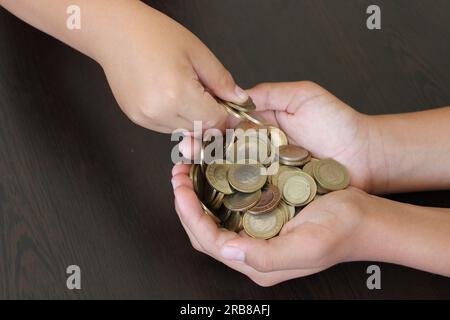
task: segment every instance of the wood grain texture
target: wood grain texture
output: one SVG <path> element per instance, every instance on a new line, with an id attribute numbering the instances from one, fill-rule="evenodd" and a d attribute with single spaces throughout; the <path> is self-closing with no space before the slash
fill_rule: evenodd
<path id="1" fill-rule="evenodd" d="M 450 298 L 450 279 L 394 265 L 382 264 L 382 290 L 370 291 L 365 287 L 367 263 L 346 263 L 312 276 L 287 282 L 270 288 L 260 288 L 242 275 L 193 250 L 176 216 L 170 182 L 172 144 L 168 136 L 154 133 L 133 125 L 119 110 L 100 67 L 96 63 L 18 20 L 0 8 L 0 298 L 57 298 L 80 299 L 123 298 L 176 299 L 180 298 L 241 299 L 326 299 L 409 298 Z M 382 9 L 382 31 L 370 31 L 365 28 L 366 8 L 372 1 L 228 0 L 200 0 L 166 1 L 146 1 L 179 21 L 202 39 L 230 70 L 241 85 L 247 87 L 266 81 L 314 80 L 360 111 L 373 114 L 413 111 L 450 104 L 450 25 L 448 21 L 450 2 L 413 0 L 377 1 Z M 391 196 L 393 199 L 425 205 L 450 207 L 450 191 Z M 82 291 L 67 291 L 65 268 L 75 263 L 82 268 Z"/>

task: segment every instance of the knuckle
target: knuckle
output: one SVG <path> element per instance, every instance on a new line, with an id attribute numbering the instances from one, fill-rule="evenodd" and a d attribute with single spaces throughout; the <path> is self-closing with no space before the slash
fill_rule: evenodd
<path id="1" fill-rule="evenodd" d="M 169 115 L 180 105 L 180 101 L 183 101 L 182 94 L 182 87 L 176 83 L 178 82 L 171 80 L 173 81 L 163 81 L 153 89 L 150 93 L 146 95 L 139 107 L 140 111 L 147 119 L 152 120 L 156 120 L 162 117 Z"/>
<path id="2" fill-rule="evenodd" d="M 233 85 L 234 85 L 234 80 L 231 74 L 228 70 L 224 69 L 223 69 L 220 74 L 217 80 L 217 85 L 221 87 L 229 87 Z"/>

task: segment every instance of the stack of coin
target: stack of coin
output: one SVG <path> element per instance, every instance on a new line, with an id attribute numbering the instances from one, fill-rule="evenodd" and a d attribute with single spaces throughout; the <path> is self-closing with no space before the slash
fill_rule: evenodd
<path id="1" fill-rule="evenodd" d="M 237 127 L 243 131 L 265 129 L 266 135 L 248 135 L 241 146 L 234 138 L 229 145 L 225 147 L 225 159 L 217 159 L 208 164 L 204 160 L 205 152 L 208 142 L 202 143 L 200 164 L 192 165 L 190 175 L 195 191 L 201 202 L 204 212 L 212 218 L 218 225 L 234 232 L 244 231 L 251 237 L 262 239 L 269 239 L 278 235 L 284 225 L 301 211 L 301 209 L 320 196 L 329 192 L 344 189 L 349 185 L 350 177 L 345 167 L 333 159 L 327 159 L 319 160 L 311 157 L 310 153 L 304 148 L 288 144 L 288 140 L 285 133 L 280 129 L 269 125 L 258 115 L 254 113 L 255 107 L 251 99 L 240 105 L 229 102 L 219 101 L 230 114 L 243 121 Z M 262 164 L 259 157 L 252 159 L 250 155 L 245 160 L 255 160 L 251 162 L 228 162 L 228 153 L 255 148 L 267 149 L 269 145 L 274 146 L 278 153 L 279 168 L 274 175 L 264 175 L 261 169 L 271 164 Z"/>

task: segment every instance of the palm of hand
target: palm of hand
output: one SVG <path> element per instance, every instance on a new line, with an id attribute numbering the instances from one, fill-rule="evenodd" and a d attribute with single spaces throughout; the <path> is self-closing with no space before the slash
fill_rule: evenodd
<path id="1" fill-rule="evenodd" d="M 258 106 L 264 110 L 273 109 L 262 113 L 266 118 L 284 130 L 293 144 L 301 146 L 312 152 L 315 157 L 322 158 L 332 158 L 342 163 L 349 169 L 352 179 L 352 185 L 365 190 L 370 189 L 369 168 L 370 141 L 366 117 L 348 106 L 324 89 L 315 84 L 307 82 L 290 84 L 282 84 L 281 89 L 266 87 L 269 85 L 260 85 L 249 91 Z"/>
<path id="2" fill-rule="evenodd" d="M 172 182 L 174 186 L 176 210 L 194 248 L 209 255 L 236 270 L 243 273 L 260 285 L 267 286 L 291 279 L 315 273 L 325 269 L 339 262 L 346 261 L 353 250 L 351 245 L 358 242 L 352 238 L 357 235 L 356 231 L 361 221 L 360 211 L 357 206 L 363 200 L 365 193 L 353 188 L 329 194 L 315 201 L 301 211 L 297 216 L 284 226 L 279 236 L 266 241 L 258 239 L 249 238 L 245 233 L 237 234 L 233 232 L 218 228 L 211 218 L 204 214 L 197 197 L 194 192 L 188 173 L 190 165 L 178 165 L 174 167 Z M 245 258 L 228 257 L 225 252 L 230 248 L 238 248 L 245 253 Z"/>

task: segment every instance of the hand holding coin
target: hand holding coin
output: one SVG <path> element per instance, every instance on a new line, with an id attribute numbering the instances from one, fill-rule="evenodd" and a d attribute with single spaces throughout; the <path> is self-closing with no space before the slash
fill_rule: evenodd
<path id="1" fill-rule="evenodd" d="M 372 127 L 368 125 L 368 117 L 356 111 L 318 85 L 311 82 L 301 82 L 260 84 L 248 91 L 262 116 L 283 130 L 290 139 L 290 143 L 304 148 L 320 159 L 331 158 L 344 165 L 350 172 L 352 179 L 352 185 L 366 191 L 373 191 L 373 178 L 370 174 L 374 169 L 378 169 L 384 166 L 382 157 L 378 154 L 374 146 L 377 142 L 373 140 L 370 131 Z M 289 165 L 289 160 L 285 160 Z"/>
<path id="2" fill-rule="evenodd" d="M 337 192 L 333 192 L 313 202 L 305 208 L 282 228 L 279 235 L 269 240 L 256 239 L 248 236 L 244 231 L 237 233 L 218 227 L 216 222 L 209 215 L 205 214 L 194 190 L 192 181 L 189 177 L 190 165 L 176 165 L 173 170 L 172 182 L 174 187 L 176 210 L 194 248 L 215 258 L 230 267 L 245 274 L 260 285 L 269 286 L 293 278 L 304 276 L 318 272 L 347 258 L 355 252 L 355 246 L 358 242 L 352 235 L 358 235 L 358 227 L 363 216 L 362 211 L 357 209 L 360 203 L 366 203 L 371 199 L 368 195 L 353 188 Z M 278 197 L 278 202 L 280 195 L 271 193 L 265 195 L 264 201 L 255 210 L 262 210 L 272 202 L 274 197 Z M 227 228 L 239 228 L 238 213 L 230 216 L 228 211 Z M 262 225 L 278 224 L 278 210 Z M 255 211 L 255 215 L 248 214 L 244 221 L 248 218 L 257 219 L 262 216 Z M 243 199 L 236 203 L 241 203 L 252 201 L 253 194 L 248 194 L 249 199 Z M 258 229 L 258 232 L 270 232 L 275 229 Z M 259 226 L 259 222 L 253 222 L 253 226 Z M 268 191 L 263 189 L 263 193 Z"/>

